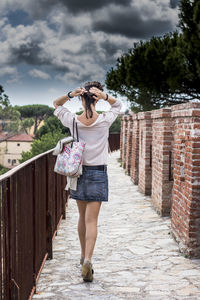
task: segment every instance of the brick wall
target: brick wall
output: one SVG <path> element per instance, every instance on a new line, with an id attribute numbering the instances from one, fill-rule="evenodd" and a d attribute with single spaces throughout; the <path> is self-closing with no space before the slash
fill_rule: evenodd
<path id="1" fill-rule="evenodd" d="M 171 205 L 172 191 L 173 183 L 172 176 L 170 176 L 171 170 L 170 165 L 173 164 L 172 158 L 173 148 L 173 123 L 171 117 L 171 108 L 165 108 L 163 109 L 155 110 L 151 112 L 152 124 L 152 193 L 151 195 L 152 203 L 158 213 L 162 215 L 169 215 L 171 209 Z"/>
<path id="2" fill-rule="evenodd" d="M 200 103 L 186 103 L 188 104 L 183 104 L 172 107 L 172 115 L 175 124 L 174 129 L 174 181 L 172 205 L 171 220 L 172 234 L 180 246 L 180 250 L 190 256 L 200 257 Z"/>
<path id="3" fill-rule="evenodd" d="M 127 138 L 128 124 L 128 120 L 129 116 L 128 115 L 124 115 L 122 118 L 123 126 L 122 131 L 123 129 L 122 136 L 122 167 L 125 168 L 126 168 L 126 159 L 127 149 L 126 151 L 127 147 Z"/>
<path id="4" fill-rule="evenodd" d="M 126 154 L 126 162 L 125 167 L 128 175 L 130 175 L 131 164 L 132 150 L 132 141 L 133 125 L 133 121 L 132 116 L 128 116 L 127 119 L 127 137 Z"/>
<path id="5" fill-rule="evenodd" d="M 132 150 L 130 155 L 131 157 L 131 166 L 130 171 L 131 179 L 133 182 L 133 183 L 137 185 L 138 184 L 139 172 L 139 122 L 137 114 L 133 114 L 132 117 L 133 122 L 132 127 L 133 125 L 132 132 Z"/>
<path id="6" fill-rule="evenodd" d="M 139 170 L 138 187 L 140 191 L 146 195 L 151 195 L 151 175 L 152 171 L 151 164 L 151 148 L 150 148 L 152 140 L 152 127 L 151 112 L 139 112 L 138 114 L 139 126 Z"/>
<path id="7" fill-rule="evenodd" d="M 121 126 L 120 141 L 120 147 L 121 157 L 122 163 L 123 165 L 124 157 L 125 143 L 124 145 L 125 141 L 125 122 L 124 115 L 121 119 Z"/>
<path id="8" fill-rule="evenodd" d="M 190 257 L 200 257 L 200 103 L 187 103 L 148 112 L 142 112 L 128 116 L 122 118 L 121 154 L 123 163 L 123 167 L 127 169 L 131 176 L 133 183 L 138 185 L 139 190 L 146 195 L 151 195 L 151 199 L 153 206 L 161 216 L 167 215 L 171 215 L 171 231 L 172 235 L 179 245 L 180 251 L 187 254 Z"/>
<path id="9" fill-rule="evenodd" d="M 121 117 L 121 125 L 120 140 L 120 159 L 122 159 L 123 144 L 123 126 L 124 122 L 123 121 L 123 117 Z"/>

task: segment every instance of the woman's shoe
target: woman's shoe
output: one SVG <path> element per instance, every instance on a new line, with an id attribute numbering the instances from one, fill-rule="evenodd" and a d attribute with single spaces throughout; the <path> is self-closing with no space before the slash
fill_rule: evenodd
<path id="1" fill-rule="evenodd" d="M 89 261 L 87 261 L 83 263 L 82 268 L 82 274 L 83 280 L 87 282 L 91 282 L 93 281 L 93 277 L 94 271 L 92 268 L 92 263 Z"/>

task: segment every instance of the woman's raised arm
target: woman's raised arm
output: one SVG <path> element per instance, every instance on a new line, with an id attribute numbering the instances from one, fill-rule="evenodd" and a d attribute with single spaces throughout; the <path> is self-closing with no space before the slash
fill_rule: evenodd
<path id="1" fill-rule="evenodd" d="M 56 109 L 57 107 L 62 105 L 71 98 L 78 96 L 82 94 L 86 91 L 84 88 L 79 88 L 75 89 L 75 90 L 68 93 L 68 95 L 65 95 L 60 97 L 53 101 L 53 104 Z"/>
<path id="2" fill-rule="evenodd" d="M 68 101 L 69 99 L 70 98 L 66 95 L 62 96 L 61 96 L 55 100 L 53 102 L 54 107 L 57 108 L 57 107 L 62 105 Z"/>

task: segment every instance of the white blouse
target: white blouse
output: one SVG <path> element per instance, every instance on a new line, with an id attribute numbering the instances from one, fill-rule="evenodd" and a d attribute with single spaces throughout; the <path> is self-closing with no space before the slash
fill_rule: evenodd
<path id="1" fill-rule="evenodd" d="M 121 109 L 122 105 L 121 101 L 117 100 L 113 105 L 112 103 L 110 110 L 99 115 L 95 122 L 90 125 L 85 125 L 77 119 L 77 115 L 75 113 L 71 113 L 67 108 L 63 106 L 58 106 L 55 110 L 53 114 L 59 118 L 63 125 L 69 128 L 72 135 L 73 127 L 73 117 L 77 121 L 79 140 L 86 143 L 85 149 L 83 155 L 83 165 L 90 165 L 88 166 L 97 165 L 102 165 L 107 164 L 108 150 L 108 146 L 109 128 L 115 120 L 119 114 Z"/>

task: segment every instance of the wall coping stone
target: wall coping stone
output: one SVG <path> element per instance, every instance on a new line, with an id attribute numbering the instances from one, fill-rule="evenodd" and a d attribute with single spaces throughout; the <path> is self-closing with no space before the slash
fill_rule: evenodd
<path id="1" fill-rule="evenodd" d="M 172 113 L 172 117 L 190 117 L 199 116 L 200 118 L 200 103 L 190 102 L 186 102 L 188 103 L 178 104 L 171 107 Z"/>
<path id="2" fill-rule="evenodd" d="M 171 108 L 160 108 L 162 109 L 157 109 L 152 111 L 151 113 L 151 117 L 152 119 L 161 118 L 171 118 Z"/>
<path id="3" fill-rule="evenodd" d="M 123 115 L 122 120 L 124 121 L 128 121 L 129 117 L 129 115 Z"/>
<path id="4" fill-rule="evenodd" d="M 138 117 L 138 113 L 132 112 L 130 114 L 132 118 L 133 122 L 135 120 L 139 120 Z"/>
<path id="5" fill-rule="evenodd" d="M 129 121 L 131 121 L 132 123 L 133 119 L 132 115 L 129 115 L 128 120 Z"/>
<path id="6" fill-rule="evenodd" d="M 145 119 L 151 119 L 151 111 L 147 111 L 143 112 L 139 112 L 137 113 L 138 117 L 138 120 Z"/>
<path id="7" fill-rule="evenodd" d="M 138 118 L 137 113 L 131 112 L 132 120 L 137 120 Z"/>

